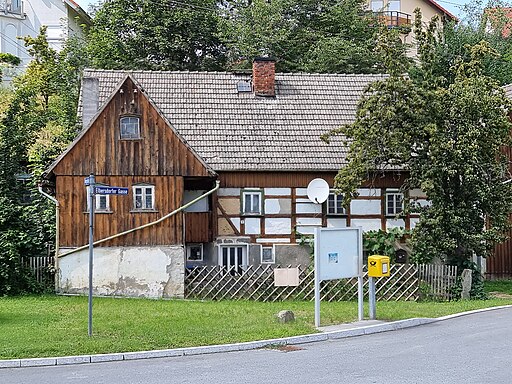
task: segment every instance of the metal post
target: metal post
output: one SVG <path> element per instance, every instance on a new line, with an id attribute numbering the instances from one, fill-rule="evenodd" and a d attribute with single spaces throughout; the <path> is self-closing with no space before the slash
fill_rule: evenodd
<path id="1" fill-rule="evenodd" d="M 89 283 L 88 304 L 88 335 L 92 337 L 92 306 L 93 280 L 93 254 L 94 232 L 94 219 L 95 203 L 94 199 L 95 177 L 93 174 L 90 174 L 89 179 L 89 242 L 89 278 L 88 285 Z"/>
<path id="2" fill-rule="evenodd" d="M 319 266 L 320 264 L 319 259 L 319 255 L 320 229 L 315 227 L 314 246 L 314 281 L 315 303 L 315 327 L 319 328 L 320 324 L 320 283 Z"/>
<path id="3" fill-rule="evenodd" d="M 363 299 L 364 301 L 363 294 L 363 278 L 362 276 L 358 276 L 358 320 L 361 321 L 364 319 L 364 308 Z"/>
<path id="4" fill-rule="evenodd" d="M 358 247 L 359 247 L 358 251 L 359 255 L 358 266 L 359 270 L 358 283 L 358 320 L 363 322 L 364 316 L 364 304 L 363 285 L 364 287 L 363 280 L 363 258 L 362 260 L 363 252 L 363 241 L 362 230 L 363 229 L 359 228 L 358 233 Z"/>
<path id="5" fill-rule="evenodd" d="M 369 315 L 371 320 L 375 320 L 376 318 L 376 295 L 375 278 L 373 277 L 369 277 Z"/>

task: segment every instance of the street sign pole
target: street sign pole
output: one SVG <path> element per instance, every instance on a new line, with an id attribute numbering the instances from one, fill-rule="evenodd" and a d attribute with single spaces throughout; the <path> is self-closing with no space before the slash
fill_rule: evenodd
<path id="1" fill-rule="evenodd" d="M 359 251 L 360 257 L 358 261 L 359 274 L 358 277 L 358 320 L 363 322 L 364 318 L 364 302 L 363 304 L 364 299 L 363 290 L 364 286 L 363 277 L 363 257 L 362 259 L 363 251 L 363 235 L 361 229 L 359 232 Z"/>
<path id="2" fill-rule="evenodd" d="M 316 328 L 320 327 L 320 270 L 319 272 L 320 266 L 319 254 L 320 244 L 320 229 L 315 227 L 314 244 L 314 288 L 315 310 L 315 314 L 314 318 L 315 322 L 315 326 Z"/>
<path id="3" fill-rule="evenodd" d="M 92 337 L 92 320 L 93 280 L 93 253 L 94 231 L 94 219 L 95 203 L 94 199 L 95 185 L 95 177 L 92 173 L 88 178 L 89 192 L 89 226 L 89 278 L 88 285 L 89 283 L 88 304 L 88 335 Z"/>

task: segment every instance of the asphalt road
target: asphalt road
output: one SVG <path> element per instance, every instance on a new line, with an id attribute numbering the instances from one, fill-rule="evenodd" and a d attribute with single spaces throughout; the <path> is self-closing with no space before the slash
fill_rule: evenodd
<path id="1" fill-rule="evenodd" d="M 158 384 L 167 383 L 221 384 L 238 383 L 250 384 L 279 383 L 344 383 L 357 384 L 362 383 L 397 384 L 420 383 L 477 383 L 512 383 L 512 309 L 501 309 L 461 317 L 423 326 L 396 331 L 339 340 L 300 345 L 287 352 L 272 349 L 159 359 L 32 368 L 0 369 L 0 384 L 36 383 L 40 384 L 81 383 L 105 384 L 124 383 Z"/>

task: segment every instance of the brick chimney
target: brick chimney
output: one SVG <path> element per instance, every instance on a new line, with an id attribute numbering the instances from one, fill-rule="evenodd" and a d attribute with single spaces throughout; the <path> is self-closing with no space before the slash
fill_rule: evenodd
<path id="1" fill-rule="evenodd" d="M 275 60 L 271 58 L 265 57 L 256 57 L 253 62 L 253 81 L 254 91 L 256 96 L 260 96 L 275 97 Z"/>

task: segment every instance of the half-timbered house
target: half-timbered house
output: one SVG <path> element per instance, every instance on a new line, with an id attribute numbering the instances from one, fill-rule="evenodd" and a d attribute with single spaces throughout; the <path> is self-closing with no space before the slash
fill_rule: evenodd
<path id="1" fill-rule="evenodd" d="M 127 196 L 96 195 L 95 240 L 103 239 L 156 221 L 211 190 L 216 191 L 187 208 L 157 223 L 101 243 L 95 249 L 94 289 L 97 294 L 116 295 L 183 296 L 184 269 L 200 265 L 219 265 L 240 270 L 250 264 L 264 263 L 286 265 L 309 264 L 309 250 L 300 245 L 303 236 L 312 234 L 316 226 L 338 227 L 359 226 L 366 230 L 413 226 L 418 218 L 402 215 L 403 198 L 425 199 L 420 191 L 410 191 L 406 198 L 398 189 L 402 182 L 400 174 L 380 175 L 359 190 L 360 194 L 346 210 L 341 205 L 341 197 L 332 193 L 325 204 L 316 204 L 307 199 L 306 188 L 312 179 L 323 178 L 332 186 L 337 171 L 345 165 L 345 151 L 340 137 L 327 144 L 319 137 L 332 129 L 353 121 L 358 101 L 368 83 L 380 79 L 382 75 L 275 74 L 273 60 L 255 59 L 252 72 L 231 73 L 211 72 L 164 72 L 87 70 L 84 75 L 80 107 L 84 130 L 46 173 L 55 186 L 55 195 L 60 205 L 58 283 L 60 292 L 84 292 L 86 288 L 88 228 L 89 209 L 84 178 L 93 173 L 100 184 L 130 188 Z"/>

